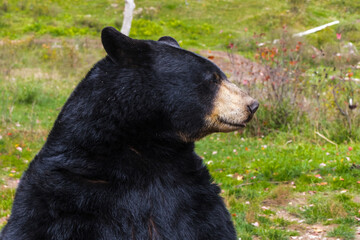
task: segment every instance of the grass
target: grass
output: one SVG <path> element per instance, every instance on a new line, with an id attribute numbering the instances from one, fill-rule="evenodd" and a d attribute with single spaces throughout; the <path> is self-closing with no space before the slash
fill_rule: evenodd
<path id="1" fill-rule="evenodd" d="M 215 180 L 221 186 L 224 191 L 223 195 L 227 200 L 240 237 L 251 240 L 253 235 L 269 239 L 284 239 L 297 233 L 286 229 L 287 227 L 299 223 L 276 217 L 278 211 L 292 207 L 289 211 L 299 218 L 310 224 L 318 223 L 329 224 L 329 220 L 334 223 L 340 223 L 359 215 L 360 203 L 353 201 L 354 196 L 359 196 L 359 183 L 360 171 L 351 167 L 353 163 L 358 165 L 359 145 L 355 144 L 350 152 L 347 145 L 342 145 L 337 148 L 328 144 L 312 144 L 301 141 L 296 141 L 290 144 L 286 144 L 287 140 L 280 137 L 250 138 L 242 138 L 236 131 L 235 134 L 215 134 L 197 143 L 197 152 L 203 157 Z M 353 234 L 355 226 L 359 225 L 355 220 L 344 225 Z M 298 199 L 299 194 L 303 196 L 305 202 L 295 205 L 288 205 Z M 254 222 L 259 222 L 259 227 L 253 227 Z"/>
<path id="2" fill-rule="evenodd" d="M 351 0 L 337 1 L 324 1 L 318 2 L 310 1 L 305 4 L 300 1 L 284 1 L 278 0 L 272 1 L 268 0 L 264 1 L 242 0 L 221 1 L 215 0 L 211 1 L 179 0 L 168 1 L 138 0 L 136 4 L 137 8 L 130 35 L 134 37 L 156 39 L 164 35 L 170 35 L 179 40 L 181 45 L 186 47 L 207 48 L 222 48 L 231 42 L 236 41 L 247 35 L 251 36 L 255 33 L 266 33 L 270 39 L 277 36 L 269 33 L 285 25 L 297 32 L 306 30 L 336 20 L 340 20 L 341 24 L 322 32 L 311 35 L 310 39 L 318 45 L 329 40 L 329 34 L 341 32 L 359 47 L 359 32 L 360 24 L 357 20 L 356 14 L 360 8 L 360 3 Z M 104 26 L 112 25 L 121 28 L 123 7 L 123 2 L 110 3 L 104 0 L 90 1 L 77 1 L 75 6 L 71 0 L 50 0 L 46 3 L 40 1 L 6 0 L 0 6 L 0 37 L 15 39 L 21 38 L 25 35 L 33 35 L 37 36 L 50 35 L 54 37 L 71 37 L 86 36 L 97 37 Z"/>
<path id="3" fill-rule="evenodd" d="M 336 237 L 348 240 L 356 239 L 355 238 L 354 236 L 355 232 L 352 228 L 348 227 L 350 226 L 343 225 L 341 225 L 337 227 L 330 232 L 329 232 L 328 236 L 331 237 Z"/>
<path id="4" fill-rule="evenodd" d="M 304 234 L 304 228 L 313 224 L 333 226 L 327 236 L 354 240 L 355 228 L 359 227 L 360 207 L 360 143 L 347 139 L 336 147 L 314 134 L 311 127 L 303 125 L 303 131 L 290 129 L 268 131 L 266 136 L 251 136 L 247 130 L 243 133 L 215 134 L 208 136 L 196 144 L 196 151 L 203 158 L 215 181 L 223 190 L 222 194 L 234 221 L 240 239 L 285 239 Z M 105 54 L 100 45 L 99 34 L 102 27 L 110 25 L 121 27 L 123 5 L 102 0 L 90 1 L 76 1 L 76 8 L 70 0 L 52 0 L 47 3 L 36 1 L 7 0 L 0 4 L 0 187 L 0 227 L 5 224 L 15 192 L 13 188 L 5 186 L 18 179 L 44 143 L 54 121 L 62 106 L 73 89 L 95 62 Z M 360 6 L 356 1 L 311 1 L 303 5 L 298 1 L 267 1 L 263 2 L 246 0 L 216 1 L 146 1 L 140 0 L 135 2 L 142 11 L 135 16 L 131 36 L 141 38 L 156 39 L 164 35 L 174 36 L 185 48 L 208 49 L 223 49 L 231 42 L 236 41 L 240 43 L 255 33 L 265 32 L 268 38 L 275 38 L 277 33 L 271 34 L 272 30 L 285 24 L 295 31 L 302 31 L 338 19 L 342 24 L 310 36 L 308 41 L 317 46 L 331 42 L 331 37 L 338 31 L 359 47 L 357 14 Z M 244 47 L 239 49 L 244 54 L 253 54 L 254 49 Z M 260 108 L 258 115 L 266 112 Z"/>

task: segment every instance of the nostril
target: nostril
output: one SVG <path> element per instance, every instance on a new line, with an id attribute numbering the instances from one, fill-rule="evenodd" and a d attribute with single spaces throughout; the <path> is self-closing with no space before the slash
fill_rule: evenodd
<path id="1" fill-rule="evenodd" d="M 259 106 L 258 100 L 257 102 L 256 100 L 249 105 L 248 106 L 249 111 L 253 114 L 256 112 Z"/>

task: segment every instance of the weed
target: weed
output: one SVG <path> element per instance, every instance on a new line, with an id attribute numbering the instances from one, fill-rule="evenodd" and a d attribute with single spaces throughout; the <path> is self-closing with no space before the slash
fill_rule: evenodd
<path id="1" fill-rule="evenodd" d="M 10 211 L 13 200 L 14 199 L 15 191 L 14 189 L 2 189 L 0 192 L 0 200 L 1 198 L 0 205 L 0 219 L 4 217 L 8 217 L 10 215 Z M 5 222 L 1 223 L 4 224 L 5 224 Z M 2 227 L 1 225 L 0 227 Z"/>
<path id="2" fill-rule="evenodd" d="M 339 237 L 345 240 L 350 240 L 355 239 L 354 234 L 355 234 L 355 230 L 350 227 L 346 225 L 340 225 L 328 233 L 328 236 L 331 237 Z"/>
<path id="3" fill-rule="evenodd" d="M 160 25 L 148 20 L 144 19 L 134 19 L 132 23 L 132 27 L 130 32 L 130 36 L 138 36 L 144 38 L 148 38 L 149 36 L 158 35 L 162 34 L 163 29 L 162 28 Z"/>
<path id="4" fill-rule="evenodd" d="M 15 103 L 24 104 L 32 104 L 38 102 L 42 102 L 43 95 L 43 91 L 40 84 L 32 84 L 24 83 L 20 82 L 22 83 L 17 83 L 14 89 L 15 91 L 17 91 L 12 94 L 13 95 L 15 99 Z"/>
<path id="5" fill-rule="evenodd" d="M 259 234 L 259 236 L 265 239 L 274 240 L 288 240 L 290 236 L 295 236 L 299 234 L 296 232 L 289 232 L 278 229 L 268 228 L 262 228 L 258 230 Z"/>
<path id="6" fill-rule="evenodd" d="M 273 220 L 276 225 L 280 227 L 286 227 L 292 224 L 291 223 L 291 222 L 283 218 L 276 218 Z"/>
<path id="7" fill-rule="evenodd" d="M 272 205 L 282 205 L 287 204 L 289 200 L 291 197 L 292 192 L 292 188 L 288 186 L 285 186 L 281 185 L 273 189 L 269 195 L 269 199 Z"/>
<path id="8" fill-rule="evenodd" d="M 95 32 L 100 33 L 102 29 L 102 28 L 106 27 L 96 19 L 90 17 L 86 17 L 86 16 L 84 17 L 75 21 L 76 25 L 83 26 L 81 27 L 86 28 L 93 29 Z"/>
<path id="9" fill-rule="evenodd" d="M 253 205 L 250 206 L 249 209 L 247 209 L 245 217 L 245 219 L 248 223 L 252 223 L 256 222 L 257 218 L 257 214 L 259 211 L 258 206 L 257 206 L 253 204 Z"/>
<path id="10" fill-rule="evenodd" d="M 316 197 L 311 198 L 309 202 L 310 203 L 307 207 L 306 205 L 304 212 L 302 212 L 303 217 L 304 216 L 308 223 L 315 223 L 319 221 L 324 221 L 328 219 L 333 219 L 346 217 L 348 215 L 341 202 L 339 202 L 333 199 L 329 199 L 328 197 L 318 196 L 314 196 Z"/>
<path id="11" fill-rule="evenodd" d="M 6 1 L 4 1 L 1 5 L 0 10 L 4 12 L 8 12 L 9 10 L 9 3 Z"/>
<path id="12" fill-rule="evenodd" d="M 358 117 L 360 113 L 357 109 L 359 98 L 359 83 L 352 80 L 356 70 L 353 64 L 359 61 L 360 55 L 350 52 L 356 50 L 342 51 L 345 47 L 339 43 L 340 34 L 336 37 L 335 31 L 331 33 L 333 41 L 329 41 L 330 36 L 324 37 L 327 45 L 321 52 L 304 39 L 292 38 L 291 31 L 284 25 L 282 29 L 278 34 L 281 38 L 271 43 L 265 41 L 265 34 L 255 34 L 245 41 L 247 46 L 252 46 L 256 43 L 256 52 L 253 57 L 261 64 L 252 63 L 249 68 L 254 73 L 245 75 L 233 64 L 233 74 L 231 78 L 238 84 L 260 100 L 263 109 L 257 113 L 256 117 L 245 133 L 252 135 L 261 135 L 268 134 L 273 131 L 282 131 L 286 132 L 293 131 L 311 135 L 311 131 L 323 132 L 329 138 L 337 142 L 342 142 L 359 138 L 359 130 L 360 122 Z M 229 43 L 229 59 L 232 64 L 235 60 L 234 53 L 239 47 L 233 43 Z M 310 64 L 320 66 L 311 73 L 308 69 Z M 331 64 L 335 65 L 334 69 L 325 66 Z M 265 43 L 259 44 L 260 40 Z"/>

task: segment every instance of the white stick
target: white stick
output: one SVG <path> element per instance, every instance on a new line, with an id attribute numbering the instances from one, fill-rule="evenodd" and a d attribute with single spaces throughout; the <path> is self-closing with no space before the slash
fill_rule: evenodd
<path id="1" fill-rule="evenodd" d="M 309 30 L 303 32 L 297 33 L 292 35 L 292 37 L 299 37 L 304 36 L 309 34 L 314 33 L 333 25 L 341 23 L 337 20 L 332 22 L 331 22 Z M 259 43 L 258 46 L 262 46 L 266 44 L 267 43 L 271 43 L 268 41 L 264 43 Z M 273 42 L 273 44 L 277 43 L 279 40 L 280 39 L 275 39 Z"/>
<path id="2" fill-rule="evenodd" d="M 324 25 L 319 26 L 309 30 L 295 34 L 294 33 L 293 37 L 299 37 L 304 36 L 309 34 L 314 33 L 321 30 L 326 28 L 327 27 L 337 24 L 341 23 L 337 20 L 332 22 L 331 22 Z"/>
<path id="3" fill-rule="evenodd" d="M 131 27 L 131 24 L 133 16 L 133 10 L 135 9 L 135 5 L 134 0 L 125 0 L 125 5 L 123 22 L 121 30 L 121 34 L 122 33 L 127 36 L 129 35 Z"/>

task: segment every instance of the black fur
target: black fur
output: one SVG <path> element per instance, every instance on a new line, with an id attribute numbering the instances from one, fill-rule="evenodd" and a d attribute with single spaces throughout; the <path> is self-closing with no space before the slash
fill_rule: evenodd
<path id="1" fill-rule="evenodd" d="M 208 171 L 194 151 L 194 142 L 182 139 L 180 135 L 188 136 L 190 140 L 199 138 L 205 123 L 203 118 L 211 112 L 218 85 L 214 80 L 214 73 L 226 78 L 220 69 L 206 59 L 180 48 L 174 39 L 165 36 L 158 41 L 145 41 L 128 38 L 112 28 L 105 28 L 102 33 L 102 41 L 108 56 L 97 63 L 80 83 L 69 98 L 59 115 L 48 137 L 47 141 L 23 175 L 16 193 L 11 216 L 0 237 L 1 240 L 62 240 L 66 239 L 87 240 L 151 239 L 206 240 L 236 239 L 236 234 L 229 214 L 219 194 L 220 188 L 213 183 Z"/>

